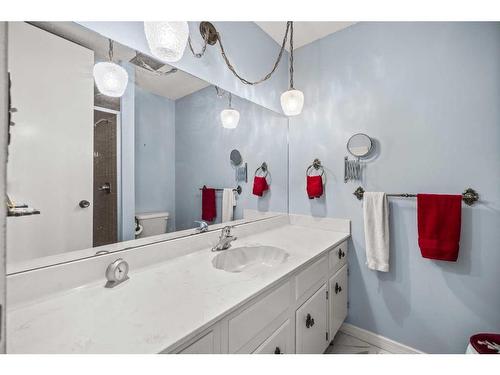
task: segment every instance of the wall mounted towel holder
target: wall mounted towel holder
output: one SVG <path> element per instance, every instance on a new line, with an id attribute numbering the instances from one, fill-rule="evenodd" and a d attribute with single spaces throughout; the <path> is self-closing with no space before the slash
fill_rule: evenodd
<path id="1" fill-rule="evenodd" d="M 475 190 L 471 188 L 467 188 L 462 194 L 462 199 L 465 204 L 471 206 L 479 200 L 479 194 Z M 399 197 L 408 198 L 415 197 L 418 195 L 414 193 L 399 193 L 397 194 L 387 194 L 387 196 L 392 197 Z M 358 200 L 362 200 L 365 190 L 360 186 L 354 191 L 353 195 L 355 195 Z"/>
<path id="2" fill-rule="evenodd" d="M 238 193 L 238 195 L 241 195 L 242 191 L 242 189 L 240 185 L 237 186 L 237 187 L 233 189 L 233 191 Z M 225 189 L 223 188 L 212 188 L 216 191 L 222 191 Z M 203 188 L 199 188 L 199 190 L 203 190 Z"/>
<path id="3" fill-rule="evenodd" d="M 256 176 L 259 172 L 260 170 L 263 174 L 264 179 L 269 174 L 268 167 L 266 162 L 263 162 L 261 166 L 257 168 L 254 174 Z"/>
<path id="4" fill-rule="evenodd" d="M 321 176 L 323 176 L 325 172 L 324 173 L 324 168 L 322 165 L 320 160 L 316 158 L 313 162 L 306 170 L 306 176 L 309 176 L 309 173 L 312 168 L 318 171 L 321 170 Z"/>

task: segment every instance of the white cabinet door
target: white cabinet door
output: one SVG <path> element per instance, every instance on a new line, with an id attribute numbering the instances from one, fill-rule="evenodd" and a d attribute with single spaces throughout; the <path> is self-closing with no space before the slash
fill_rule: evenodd
<path id="1" fill-rule="evenodd" d="M 254 339 L 260 334 L 263 334 L 263 339 L 271 334 L 275 328 L 268 327 L 288 311 L 290 304 L 290 283 L 287 282 L 282 285 L 246 308 L 235 316 L 229 319 L 228 326 L 228 349 L 229 353 L 245 353 L 252 352 L 256 345 L 248 351 L 246 345 Z M 258 341 L 257 344 L 263 341 Z"/>
<path id="2" fill-rule="evenodd" d="M 348 269 L 346 264 L 329 280 L 330 288 L 330 337 L 333 338 L 344 321 L 347 315 L 348 291 Z"/>
<path id="3" fill-rule="evenodd" d="M 290 322 L 288 319 L 284 324 L 277 329 L 269 338 L 254 351 L 254 354 L 289 354 L 288 345 L 290 333 Z"/>
<path id="4" fill-rule="evenodd" d="M 327 286 L 323 285 L 320 289 L 303 304 L 296 312 L 296 353 L 302 353 L 319 354 L 323 353 L 329 343 L 327 339 L 327 303 L 326 294 Z"/>
<path id="5" fill-rule="evenodd" d="M 92 204 L 93 196 L 93 109 L 94 85 L 92 72 L 94 61 L 94 52 L 88 49 L 23 22 L 9 22 L 8 39 L 8 64 L 12 82 L 12 106 L 19 110 L 12 115 L 15 125 L 11 130 L 11 140 L 7 170 L 7 192 L 14 203 L 25 203 L 41 211 L 40 215 L 8 218 L 7 233 L 7 257 L 11 263 L 92 247 L 92 205 L 86 209 L 79 206 L 80 201 L 85 200 Z"/>

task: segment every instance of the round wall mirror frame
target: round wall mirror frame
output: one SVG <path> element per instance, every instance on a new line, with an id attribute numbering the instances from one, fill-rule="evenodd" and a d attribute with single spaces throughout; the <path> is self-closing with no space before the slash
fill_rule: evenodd
<path id="1" fill-rule="evenodd" d="M 347 143 L 347 149 L 350 154 L 358 158 L 365 157 L 372 151 L 373 147 L 373 142 L 371 138 L 367 135 L 363 133 L 357 133 L 350 137 Z"/>
<path id="2" fill-rule="evenodd" d="M 234 166 L 239 166 L 242 162 L 242 158 L 241 154 L 237 149 L 233 149 L 230 154 L 230 158 L 231 162 Z"/>

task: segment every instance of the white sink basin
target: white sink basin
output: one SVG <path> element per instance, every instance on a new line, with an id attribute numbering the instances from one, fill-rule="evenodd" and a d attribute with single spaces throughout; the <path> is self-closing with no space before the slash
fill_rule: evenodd
<path id="1" fill-rule="evenodd" d="M 252 266 L 274 267 L 285 262 L 289 255 L 287 252 L 282 249 L 270 246 L 246 246 L 222 251 L 213 258 L 212 263 L 215 268 L 227 271 L 228 272 L 240 272 Z"/>

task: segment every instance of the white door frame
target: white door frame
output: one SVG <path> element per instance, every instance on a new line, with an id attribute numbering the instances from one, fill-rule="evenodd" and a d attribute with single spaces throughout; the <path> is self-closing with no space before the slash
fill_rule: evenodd
<path id="1" fill-rule="evenodd" d="M 94 106 L 94 110 L 102 112 L 109 113 L 116 115 L 116 160 L 117 166 L 116 170 L 117 190 L 117 242 L 122 242 L 122 222 L 121 218 L 122 214 L 122 199 L 121 168 L 121 115 L 120 111 L 110 109 L 103 107 L 98 106 Z"/>

